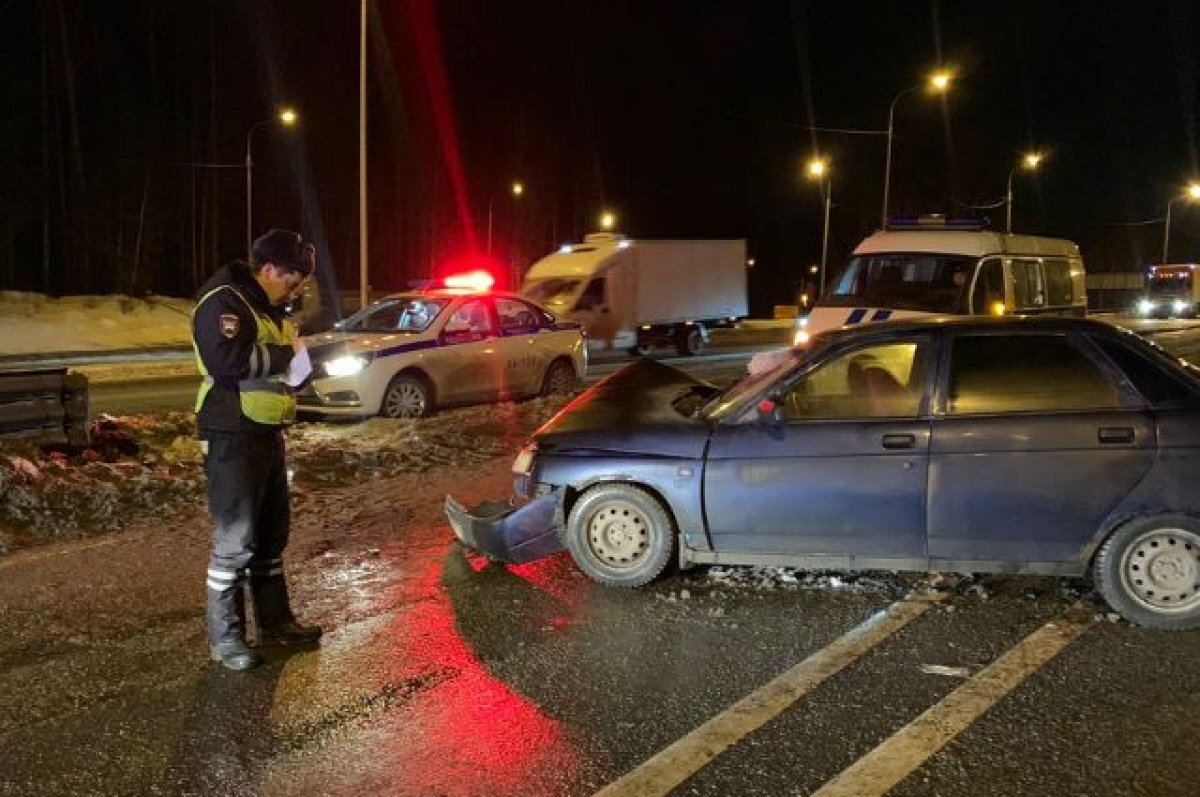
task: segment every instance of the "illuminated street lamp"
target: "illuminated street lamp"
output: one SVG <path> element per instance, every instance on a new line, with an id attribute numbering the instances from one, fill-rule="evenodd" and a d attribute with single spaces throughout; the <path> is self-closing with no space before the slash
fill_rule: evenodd
<path id="1" fill-rule="evenodd" d="M 1185 199 L 1191 201 L 1200 200 L 1200 183 L 1193 182 L 1188 184 L 1184 194 L 1172 198 L 1167 202 L 1164 224 L 1163 244 L 1162 253 L 1162 263 L 1168 263 L 1169 240 L 1171 213 L 1171 207 L 1178 199 Z"/>
<path id="2" fill-rule="evenodd" d="M 808 178 L 819 182 L 824 194 L 824 205 L 823 228 L 818 291 L 818 298 L 824 294 L 826 274 L 832 186 L 829 165 L 826 159 L 819 157 L 813 157 L 807 164 Z"/>
<path id="3" fill-rule="evenodd" d="M 616 225 L 617 218 L 613 212 L 605 210 L 600 214 L 599 221 L 600 225 L 603 230 L 612 230 Z"/>
<path id="4" fill-rule="evenodd" d="M 493 210 L 495 195 L 493 194 L 489 199 L 487 217 L 487 229 L 486 252 L 490 256 L 492 252 L 493 228 Z M 523 183 L 519 181 L 513 181 L 510 187 L 510 193 L 514 198 L 518 198 L 522 196 L 524 191 Z"/>
<path id="5" fill-rule="evenodd" d="M 277 122 L 286 127 L 291 127 L 295 125 L 298 119 L 297 112 L 292 108 L 283 106 L 275 116 L 256 123 L 249 128 L 246 137 L 245 166 L 246 188 L 246 243 L 247 263 L 251 262 L 252 256 L 253 223 L 252 218 L 252 172 L 253 164 L 251 152 L 252 136 L 258 128 L 271 123 Z"/>
<path id="6" fill-rule="evenodd" d="M 894 115 L 896 106 L 901 97 L 925 87 L 934 93 L 945 93 L 949 88 L 952 77 L 950 72 L 942 70 L 932 74 L 925 83 L 907 88 L 897 93 L 892 100 L 889 107 L 887 134 L 887 142 L 881 223 L 881 227 L 886 227 L 889 203 L 890 173 L 892 157 L 894 126 Z"/>
<path id="7" fill-rule="evenodd" d="M 1013 177 L 1017 169 L 1022 168 L 1032 171 L 1036 170 L 1044 157 L 1041 153 L 1031 152 L 1024 155 L 1019 164 L 1010 169 L 1008 174 L 1006 196 L 1006 232 L 1011 234 L 1012 228 L 1013 186 Z"/>

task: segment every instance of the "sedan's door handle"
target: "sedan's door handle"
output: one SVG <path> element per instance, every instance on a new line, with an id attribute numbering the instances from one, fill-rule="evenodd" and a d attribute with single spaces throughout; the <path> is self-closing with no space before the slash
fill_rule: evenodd
<path id="1" fill-rule="evenodd" d="M 1134 430 L 1130 427 L 1101 427 L 1098 431 L 1098 439 L 1100 443 L 1132 443 L 1134 440 Z"/>
<path id="2" fill-rule="evenodd" d="M 882 446 L 886 449 L 904 449 L 916 447 L 916 435 L 908 433 L 889 433 L 882 436 Z"/>

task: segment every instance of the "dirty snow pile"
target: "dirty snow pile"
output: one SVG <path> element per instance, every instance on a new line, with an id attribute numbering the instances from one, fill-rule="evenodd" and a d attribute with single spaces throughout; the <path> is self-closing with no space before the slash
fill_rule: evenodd
<path id="1" fill-rule="evenodd" d="M 0 440 L 0 553 L 42 542 L 82 538 L 118 530 L 150 517 L 169 519 L 176 513 L 205 507 L 206 482 L 192 414 L 177 412 L 158 415 L 103 416 L 92 425 L 90 447 L 76 451 L 61 446 L 40 448 L 26 442 Z M 525 402 L 490 405 L 446 411 L 430 418 L 414 420 L 373 419 L 353 424 L 297 424 L 288 433 L 289 468 L 293 473 L 296 509 L 338 487 L 452 465 L 465 468 L 501 456 L 514 454 L 526 437 L 565 405 L 568 397 L 552 397 Z"/>
<path id="2" fill-rule="evenodd" d="M 117 295 L 105 296 L 77 296 L 56 298 L 34 293 L 0 291 L 0 355 L 23 355 L 40 353 L 190 345 L 190 314 L 194 304 L 191 300 L 152 296 L 140 299 Z"/>

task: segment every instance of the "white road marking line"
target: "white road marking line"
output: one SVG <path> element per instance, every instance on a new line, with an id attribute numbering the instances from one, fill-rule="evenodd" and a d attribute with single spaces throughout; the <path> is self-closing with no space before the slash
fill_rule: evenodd
<path id="1" fill-rule="evenodd" d="M 885 794 L 1038 669 L 1068 646 L 1091 626 L 1092 620 L 1060 619 L 1035 631 L 995 661 L 815 792 L 811 797 L 874 797 Z"/>
<path id="2" fill-rule="evenodd" d="M 778 715 L 791 705 L 942 599 L 943 594 L 921 595 L 896 602 L 695 729 L 620 778 L 597 792 L 595 797 L 649 797 L 665 795 L 744 737 Z"/>

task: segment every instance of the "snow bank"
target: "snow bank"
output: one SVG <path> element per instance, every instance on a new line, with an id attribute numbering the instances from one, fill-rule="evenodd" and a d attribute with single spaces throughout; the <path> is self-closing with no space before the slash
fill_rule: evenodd
<path id="1" fill-rule="evenodd" d="M 0 356 L 75 351 L 89 351 L 160 346 L 184 346 L 190 344 L 190 316 L 194 302 L 190 300 L 155 296 L 139 299 L 119 295 L 52 298 L 41 294 L 6 291 L 0 291 Z"/>

